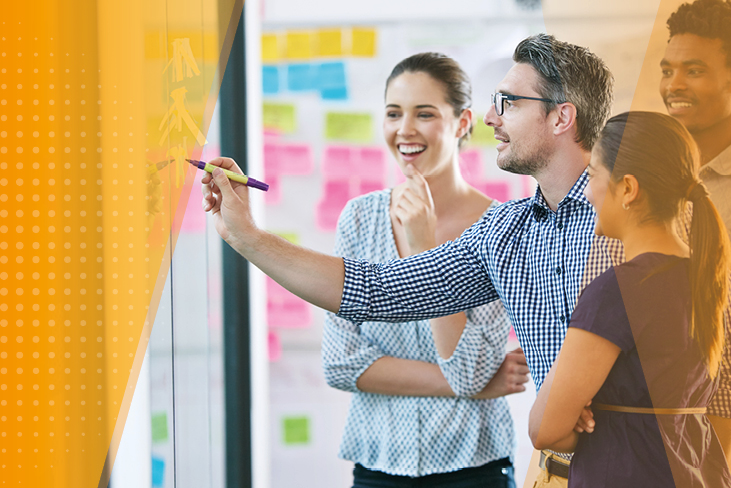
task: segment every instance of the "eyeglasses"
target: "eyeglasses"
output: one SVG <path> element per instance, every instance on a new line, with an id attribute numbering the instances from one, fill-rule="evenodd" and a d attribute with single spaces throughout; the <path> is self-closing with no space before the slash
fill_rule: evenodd
<path id="1" fill-rule="evenodd" d="M 523 99 L 532 100 L 555 103 L 557 104 L 564 103 L 549 99 L 532 97 L 523 96 L 509 95 L 498 92 L 491 94 L 491 100 L 495 108 L 497 116 L 502 116 L 504 112 L 504 104 L 505 100 L 512 101 Z"/>

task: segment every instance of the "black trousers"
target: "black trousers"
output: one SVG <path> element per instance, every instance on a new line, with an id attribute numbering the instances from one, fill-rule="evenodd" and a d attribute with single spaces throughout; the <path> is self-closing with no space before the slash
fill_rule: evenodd
<path id="1" fill-rule="evenodd" d="M 353 488 L 487 488 L 515 488 L 512 464 L 508 458 L 503 458 L 478 467 L 465 468 L 454 472 L 434 474 L 416 478 L 392 475 L 368 469 L 357 463 L 353 471 L 354 477 Z"/>

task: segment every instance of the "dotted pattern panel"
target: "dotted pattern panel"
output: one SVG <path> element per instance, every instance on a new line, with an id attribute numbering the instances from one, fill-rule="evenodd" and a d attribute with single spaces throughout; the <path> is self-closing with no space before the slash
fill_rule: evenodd
<path id="1" fill-rule="evenodd" d="M 142 20 L 89 2 L 49 2 L 44 12 L 14 6 L 3 15 L 0 43 L 0 484 L 42 486 L 98 486 L 108 452 L 113 453 L 123 427 L 121 422 L 129 405 L 159 297 L 161 280 L 168 270 L 171 238 L 176 207 L 184 207 L 195 170 L 175 162 L 159 170 L 150 167 L 174 147 L 194 157 L 201 152 L 195 141 L 205 136 L 179 134 L 176 127 L 150 127 L 150 120 L 162 121 L 173 102 L 168 93 L 181 86 L 164 69 L 166 60 L 146 61 Z M 201 127 L 206 98 L 202 80 L 196 86 L 202 95 L 185 123 Z M 169 43 L 172 57 L 174 43 L 162 30 L 157 36 L 163 47 Z M 194 56 L 198 46 L 187 50 Z"/>

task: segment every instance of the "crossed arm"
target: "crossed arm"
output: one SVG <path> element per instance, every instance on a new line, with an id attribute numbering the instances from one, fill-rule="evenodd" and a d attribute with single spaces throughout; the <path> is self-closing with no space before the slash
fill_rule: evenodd
<path id="1" fill-rule="evenodd" d="M 529 434 L 535 449 L 550 449 L 560 452 L 573 452 L 578 440 L 578 433 L 575 428 L 586 407 L 591 401 L 605 381 L 619 354 L 620 348 L 608 340 L 590 332 L 575 328 L 569 328 L 562 347 L 538 394 L 530 413 L 529 424 Z"/>

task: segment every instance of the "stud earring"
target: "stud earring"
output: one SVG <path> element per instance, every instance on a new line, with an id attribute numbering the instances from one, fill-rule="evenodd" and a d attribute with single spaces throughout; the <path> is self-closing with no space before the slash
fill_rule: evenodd
<path id="1" fill-rule="evenodd" d="M 622 207 L 624 210 L 629 210 L 629 206 L 625 203 L 624 204 L 623 202 Z"/>

